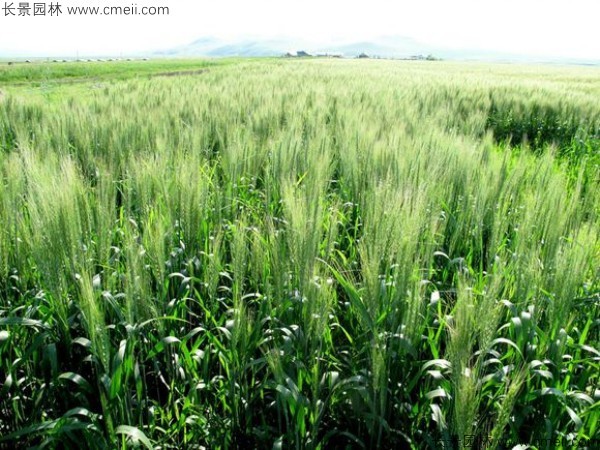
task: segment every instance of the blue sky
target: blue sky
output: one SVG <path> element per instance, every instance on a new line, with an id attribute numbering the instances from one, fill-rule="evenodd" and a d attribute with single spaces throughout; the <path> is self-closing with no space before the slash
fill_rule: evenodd
<path id="1" fill-rule="evenodd" d="M 423 0 L 415 1 L 371 0 L 364 2 L 333 0 L 254 0 L 213 0 L 209 1 L 173 0 L 51 0 L 62 5 L 63 15 L 56 17 L 6 17 L 0 9 L 0 55 L 72 55 L 115 54 L 165 49 L 185 44 L 204 36 L 234 38 L 242 36 L 268 37 L 287 36 L 325 44 L 332 41 L 366 40 L 383 35 L 397 35 L 411 37 L 424 43 L 454 49 L 467 49 L 542 56 L 581 58 L 600 60 L 600 0 L 572 0 L 568 1 L 546 0 Z M 169 6 L 170 15 L 157 17 L 139 16 L 68 16 L 64 14 L 66 6 L 132 6 Z M 12 0 L 16 6 L 22 0 Z M 6 0 L 0 0 L 1 8 Z"/>

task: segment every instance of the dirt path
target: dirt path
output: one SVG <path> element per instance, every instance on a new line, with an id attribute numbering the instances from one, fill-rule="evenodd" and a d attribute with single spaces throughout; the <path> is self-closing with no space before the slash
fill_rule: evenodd
<path id="1" fill-rule="evenodd" d="M 197 70 L 189 70 L 168 72 L 164 72 L 153 74 L 151 75 L 154 76 L 169 77 L 178 76 L 193 75 L 197 75 L 208 72 L 208 69 L 199 69 Z"/>

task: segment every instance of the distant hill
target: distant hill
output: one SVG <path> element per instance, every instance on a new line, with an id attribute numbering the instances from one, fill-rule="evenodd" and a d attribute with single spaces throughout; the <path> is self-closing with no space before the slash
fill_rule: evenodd
<path id="1" fill-rule="evenodd" d="M 426 44 L 405 36 L 385 36 L 374 39 L 357 41 L 321 43 L 310 42 L 306 40 L 289 38 L 243 38 L 228 40 L 211 37 L 203 37 L 189 44 L 162 51 L 151 53 L 155 56 L 172 57 L 198 56 L 219 57 L 230 57 L 234 56 L 249 57 L 257 57 L 280 56 L 289 53 L 294 54 L 301 50 L 313 55 L 322 54 L 336 54 L 350 58 L 365 54 L 371 57 L 392 58 L 408 58 L 420 55 L 424 56 L 429 55 L 442 59 L 499 62 L 534 63 L 544 63 L 590 65 L 600 65 L 600 60 L 596 60 L 529 55 L 506 53 L 473 49 L 452 49 Z"/>
<path id="2" fill-rule="evenodd" d="M 424 43 L 409 37 L 398 35 L 388 35 L 365 40 L 341 40 L 326 42 L 318 42 L 300 38 L 282 37 L 261 38 L 253 37 L 244 37 L 225 39 L 213 36 L 204 36 L 188 44 L 182 45 L 164 50 L 121 53 L 118 57 L 236 57 L 274 57 L 284 55 L 288 53 L 294 55 L 301 50 L 312 55 L 333 55 L 353 58 L 359 55 L 384 58 L 407 58 L 416 57 L 420 59 L 429 55 L 446 60 L 521 63 L 540 63 L 600 66 L 600 59 L 573 58 L 510 53 L 471 48 L 452 48 Z M 72 59 L 74 54 L 64 55 L 52 53 L 39 53 L 33 52 L 19 53 L 2 48 L 0 43 L 0 58 L 5 60 L 44 58 Z M 83 53 L 76 58 L 100 57 L 105 58 L 116 57 L 116 55 L 94 53 L 90 54 Z"/>
<path id="3" fill-rule="evenodd" d="M 257 57 L 264 56 L 278 56 L 294 48 L 295 43 L 285 40 L 270 39 L 266 40 L 243 39 L 235 40 L 227 40 L 210 37 L 206 37 L 197 40 L 189 44 L 162 51 L 153 53 L 158 56 L 208 56 L 219 57 L 242 56 L 253 56 Z"/>
<path id="4" fill-rule="evenodd" d="M 355 56 L 364 53 L 370 56 L 406 58 L 414 55 L 433 54 L 441 54 L 443 50 L 430 45 L 424 44 L 410 38 L 398 36 L 389 36 L 378 38 L 373 40 L 353 42 L 340 45 L 335 45 L 331 46 L 331 51 L 342 53 L 348 56 Z"/>
<path id="5" fill-rule="evenodd" d="M 347 57 L 354 57 L 362 53 L 372 56 L 389 57 L 407 57 L 418 54 L 431 53 L 440 50 L 420 43 L 412 39 L 403 37 L 386 37 L 368 41 L 332 43 L 324 44 L 304 41 L 299 39 L 282 38 L 278 39 L 241 39 L 228 41 L 210 37 L 206 37 L 195 41 L 190 44 L 155 53 L 160 56 L 212 56 L 216 57 L 237 56 L 279 56 L 288 52 L 303 50 L 312 54 L 323 53 L 330 53 L 341 54 Z"/>

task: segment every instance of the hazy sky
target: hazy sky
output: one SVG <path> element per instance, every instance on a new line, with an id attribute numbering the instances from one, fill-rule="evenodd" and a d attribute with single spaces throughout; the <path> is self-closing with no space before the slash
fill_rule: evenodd
<path id="1" fill-rule="evenodd" d="M 411 37 L 424 43 L 451 48 L 466 48 L 545 56 L 600 59 L 600 0 L 423 0 L 413 1 L 371 0 L 360 2 L 333 0 L 194 0 L 46 0 L 61 5 L 62 15 L 29 17 L 5 16 L 5 0 L 0 0 L 0 55 L 63 55 L 114 54 L 164 49 L 185 44 L 204 36 L 232 38 L 240 36 L 272 37 L 285 36 L 325 43 L 336 40 L 362 40 L 384 35 L 395 35 Z M 169 6 L 169 16 L 75 16 L 66 14 L 66 6 L 130 6 L 134 4 L 139 8 L 146 6 Z M 23 0 L 11 0 L 15 8 Z M 31 0 L 31 4 L 45 0 Z"/>

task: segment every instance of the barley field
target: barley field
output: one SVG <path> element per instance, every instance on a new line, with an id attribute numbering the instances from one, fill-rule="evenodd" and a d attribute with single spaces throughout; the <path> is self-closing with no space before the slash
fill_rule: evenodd
<path id="1" fill-rule="evenodd" d="M 0 67 L 0 448 L 77 449 L 506 449 L 600 448 L 600 71 L 596 68 L 555 67 L 362 60 L 229 59 L 96 63 L 35 63 Z"/>

